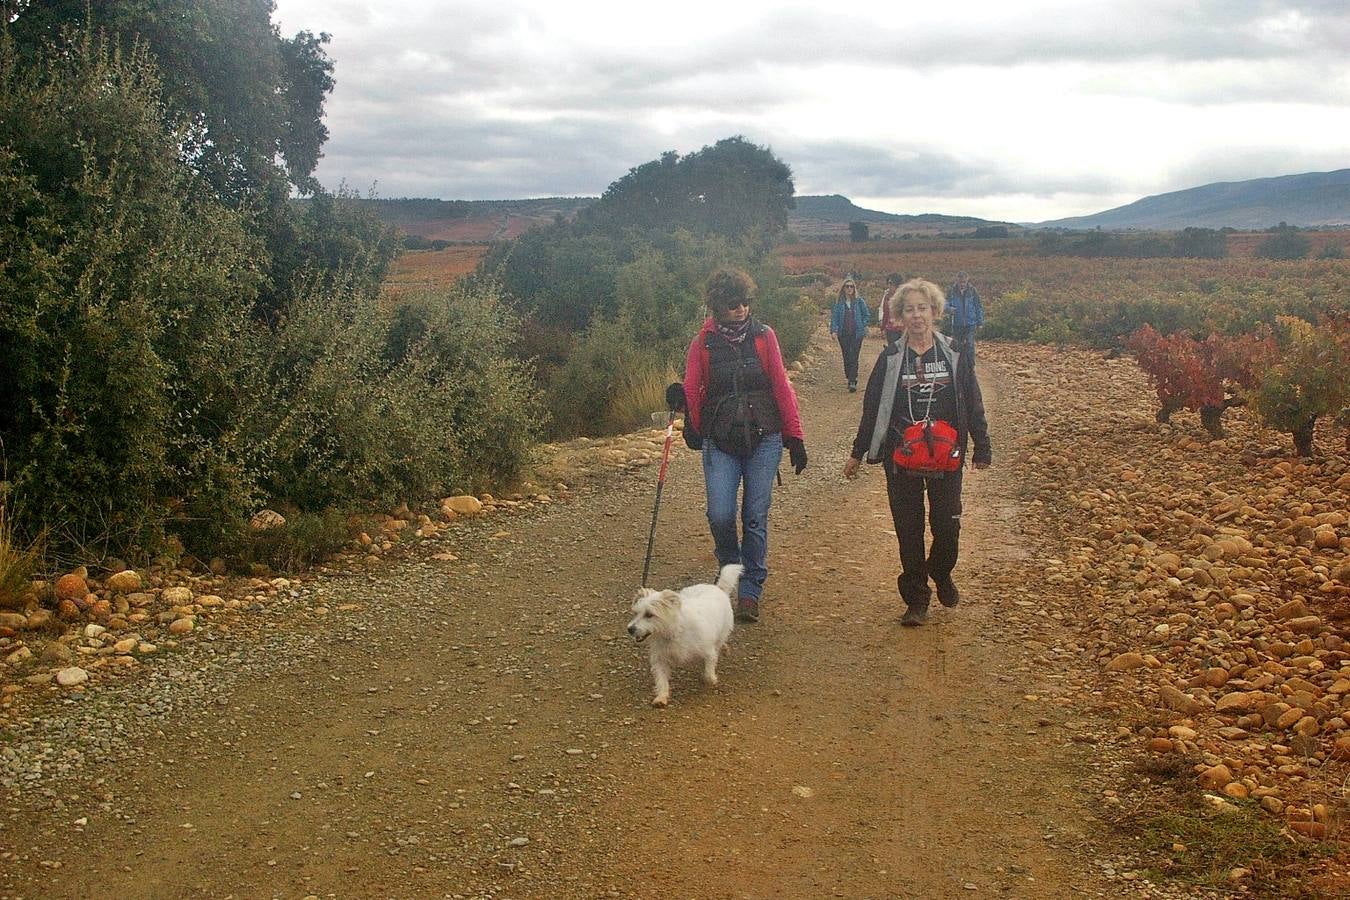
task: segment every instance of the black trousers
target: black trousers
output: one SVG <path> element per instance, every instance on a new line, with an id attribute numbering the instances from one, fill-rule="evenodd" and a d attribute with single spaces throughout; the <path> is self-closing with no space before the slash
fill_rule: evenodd
<path id="1" fill-rule="evenodd" d="M 848 337 L 841 332 L 837 337 L 842 351 L 845 376 L 849 384 L 855 384 L 858 379 L 859 356 L 863 341 L 862 337 Z"/>
<path id="2" fill-rule="evenodd" d="M 957 562 L 960 530 L 962 470 L 947 473 L 941 478 L 924 478 L 909 476 L 888 461 L 885 465 L 889 501 L 898 542 L 902 568 L 898 581 L 899 592 L 907 605 L 927 606 L 931 596 L 929 577 L 939 580 L 951 574 Z M 928 522 L 933 536 L 931 549 L 925 554 L 925 493 L 927 497 Z"/>

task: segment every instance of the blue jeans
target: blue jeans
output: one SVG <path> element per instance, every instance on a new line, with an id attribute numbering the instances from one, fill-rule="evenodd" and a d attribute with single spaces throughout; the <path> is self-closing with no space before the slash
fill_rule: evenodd
<path id="1" fill-rule="evenodd" d="M 747 458 L 721 452 L 710 438 L 705 441 L 703 456 L 708 519 L 719 566 L 741 563 L 744 567 L 739 589 L 739 596 L 759 600 L 767 574 L 767 518 L 774 484 L 783 450 L 782 433 L 774 433 L 763 438 L 756 450 Z M 743 493 L 740 508 L 743 539 L 738 539 L 737 514 L 737 492 Z"/>

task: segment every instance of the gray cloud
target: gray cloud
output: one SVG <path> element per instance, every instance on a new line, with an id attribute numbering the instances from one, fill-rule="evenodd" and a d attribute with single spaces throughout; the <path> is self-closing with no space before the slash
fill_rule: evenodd
<path id="1" fill-rule="evenodd" d="M 985 197 L 1018 194 L 1045 196 L 1061 193 L 1109 194 L 1121 191 L 1121 182 L 1105 175 L 1066 175 L 1051 173 L 1028 173 L 988 163 L 965 160 L 949 152 L 936 151 L 920 145 L 894 148 L 847 142 L 824 142 L 787 146 L 785 156 L 792 162 L 801 193 L 835 193 L 890 197 Z"/>
<path id="2" fill-rule="evenodd" d="M 1204 154 L 1177 167 L 1166 178 L 1166 183 L 1150 193 L 1160 193 L 1194 187 L 1213 182 L 1236 181 L 1315 171 L 1331 171 L 1350 167 L 1350 156 L 1331 150 L 1311 146 L 1304 149 L 1269 147 L 1240 147 L 1228 148 L 1221 152 Z"/>
<path id="3" fill-rule="evenodd" d="M 597 193 L 632 167 L 673 148 L 683 154 L 736 132 L 770 147 L 794 169 L 799 192 L 881 197 L 970 198 L 1021 195 L 1117 195 L 1139 189 L 1140 177 L 1103 165 L 1096 175 L 1003 162 L 997 145 L 1026 149 L 1047 138 L 1059 89 L 1109 102 L 1143 100 L 1182 108 L 1254 103 L 1350 107 L 1350 5 L 1341 0 L 1207 0 L 1186 4 L 1160 0 L 1005 16 L 992 24 L 975 11 L 925 22 L 896 5 L 870 16 L 846 6 L 800 5 L 774 9 L 731 30 L 709 29 L 705 39 L 652 46 L 550 34 L 539 16 L 517 1 L 408 4 L 316 0 L 304 27 L 332 31 L 338 88 L 329 105 L 330 140 L 317 174 L 330 187 L 342 178 L 359 189 L 377 181 L 380 194 L 481 198 Z M 909 146 L 891 139 L 906 99 L 851 128 L 845 141 L 802 136 L 832 131 L 831 122 L 802 123 L 789 134 L 777 132 L 803 94 L 803 84 L 825 79 L 840 63 L 863 68 L 860 78 L 908 83 L 907 74 L 936 85 L 988 77 L 993 85 L 1009 71 L 1044 71 L 1054 93 L 1026 98 L 1025 128 L 964 143 L 939 122 L 914 123 L 926 140 Z M 1233 154 L 1218 146 L 1174 167 L 1154 193 L 1216 180 L 1334 167 L 1325 161 L 1350 147 L 1344 132 L 1322 153 L 1255 150 Z M 280 0 L 284 11 L 307 0 Z M 1291 148 L 1310 143 L 1289 134 Z"/>

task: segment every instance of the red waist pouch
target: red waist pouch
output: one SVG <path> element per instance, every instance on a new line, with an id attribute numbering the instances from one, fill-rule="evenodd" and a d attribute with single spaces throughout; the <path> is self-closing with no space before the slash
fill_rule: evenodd
<path id="1" fill-rule="evenodd" d="M 960 470 L 962 463 L 961 451 L 957 444 L 957 433 L 951 424 L 943 420 L 925 420 L 906 427 L 901 435 L 892 456 L 893 462 L 901 469 L 918 474 L 923 473 L 945 473 Z"/>

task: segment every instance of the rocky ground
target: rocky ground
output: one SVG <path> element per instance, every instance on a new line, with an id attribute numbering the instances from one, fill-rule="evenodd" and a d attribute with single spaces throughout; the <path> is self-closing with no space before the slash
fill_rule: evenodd
<path id="1" fill-rule="evenodd" d="M 1057 896 L 1336 895 L 1343 887 L 1338 826 L 1350 681 L 1342 680 L 1347 548 L 1345 455 L 1303 465 L 1287 458 L 1283 440 L 1234 416 L 1226 442 L 1203 444 L 1198 421 L 1153 422 L 1147 389 L 1131 362 L 1013 345 L 981 347 L 981 373 L 994 430 L 995 466 L 966 480 L 960 606 L 916 630 L 899 628 L 895 546 L 879 472 L 849 483 L 838 476 L 856 422 L 858 397 L 844 392 L 837 354 L 823 341 L 798 377 L 813 464 L 776 491 L 765 621 L 737 629 L 716 690 L 679 677 L 670 709 L 652 710 L 643 658 L 621 629 L 642 566 L 660 432 L 549 447 L 534 487 L 504 498 L 459 498 L 431 511 L 390 516 L 339 564 L 301 579 L 229 579 L 168 568 L 66 586 L 80 621 L 0 621 L 5 678 L 0 723 L 0 896 L 764 897 Z M 652 582 L 677 586 L 712 574 L 696 455 L 677 449 L 660 523 Z"/>

